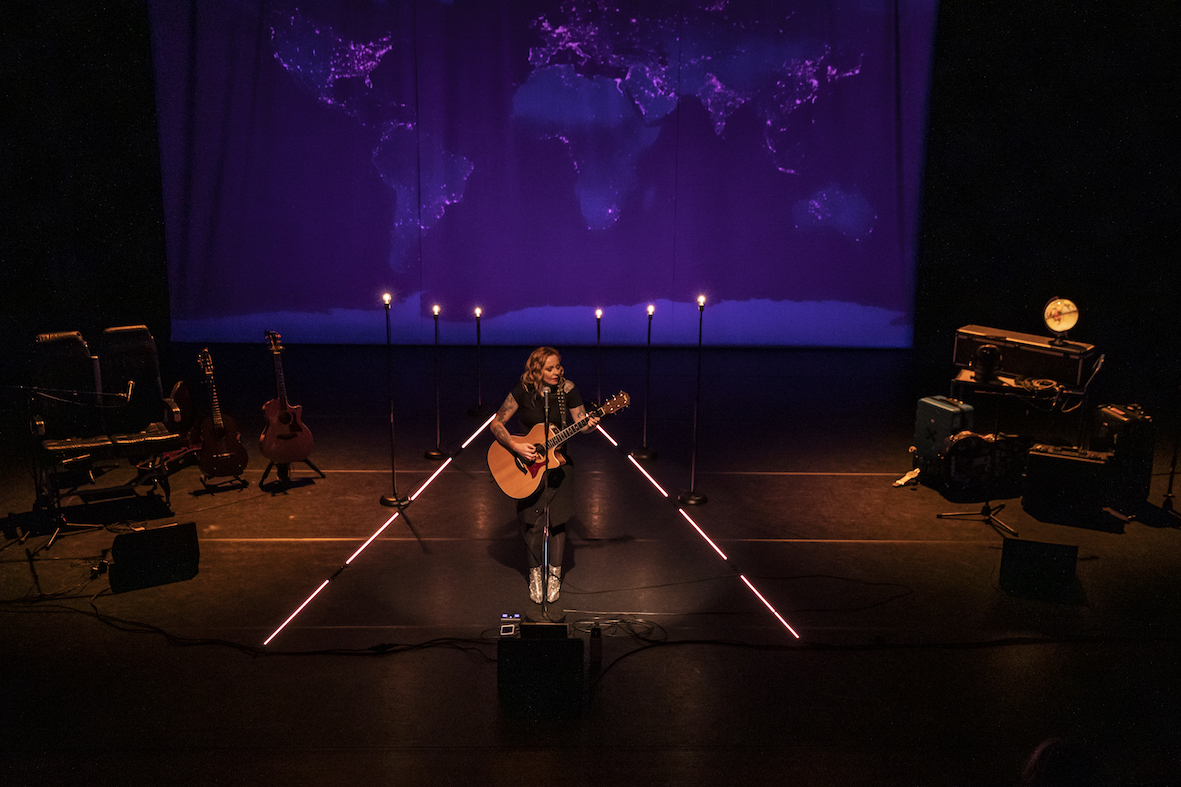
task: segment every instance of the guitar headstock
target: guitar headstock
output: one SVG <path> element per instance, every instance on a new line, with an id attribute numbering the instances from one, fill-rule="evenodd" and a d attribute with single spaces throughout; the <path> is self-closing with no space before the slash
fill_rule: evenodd
<path id="1" fill-rule="evenodd" d="M 213 361 L 208 349 L 204 348 L 198 355 L 198 363 L 203 373 L 208 376 L 213 376 Z"/>
<path id="2" fill-rule="evenodd" d="M 597 408 L 603 415 L 615 412 L 626 407 L 630 404 L 630 396 L 626 393 L 621 391 Z"/>
<path id="3" fill-rule="evenodd" d="M 267 339 L 272 353 L 278 353 L 282 350 L 281 341 L 281 335 L 276 332 L 267 330 L 265 333 Z"/>

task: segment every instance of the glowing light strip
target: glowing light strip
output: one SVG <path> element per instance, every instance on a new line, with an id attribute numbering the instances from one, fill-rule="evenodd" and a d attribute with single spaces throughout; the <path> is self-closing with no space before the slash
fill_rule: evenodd
<path id="1" fill-rule="evenodd" d="M 322 583 L 264 642 L 264 646 L 270 643 L 327 585 L 349 565 L 398 517 L 401 512 L 397 511 L 378 528 L 348 559 L 334 575 Z M 453 460 L 452 455 L 408 498 L 413 502 Z M 496 416 L 492 416 L 463 443 L 460 450 L 467 447 L 492 421 Z"/>
<path id="2" fill-rule="evenodd" d="M 417 499 L 417 498 L 427 487 L 452 461 L 454 457 L 449 457 L 419 488 L 417 491 L 412 494 L 408 499 L 412 501 Z"/>
<path id="3" fill-rule="evenodd" d="M 618 448 L 619 446 L 618 442 L 613 438 L 603 429 L 601 425 L 597 425 L 597 430 L 603 434 L 613 446 Z"/>
<path id="4" fill-rule="evenodd" d="M 796 639 L 801 639 L 799 635 L 744 575 L 740 575 L 740 578 L 769 610 Z"/>
<path id="5" fill-rule="evenodd" d="M 401 512 L 395 512 L 377 531 L 376 531 L 345 561 L 345 565 L 349 565 L 358 556 L 396 519 Z"/>
<path id="6" fill-rule="evenodd" d="M 476 432 L 473 433 L 461 446 L 461 450 L 466 448 L 472 442 L 473 442 L 482 431 L 489 426 L 496 416 L 494 414 L 487 419 Z"/>
<path id="7" fill-rule="evenodd" d="M 741 579 L 763 604 L 796 639 L 800 639 L 800 635 L 791 626 L 745 576 L 739 573 Z M 713 549 L 722 559 L 734 568 L 728 557 L 718 546 L 687 513 L 683 508 L 677 508 L 680 514 Z M 646 471 L 632 455 L 628 454 L 627 458 L 666 499 L 670 496 L 651 475 Z M 599 426 L 598 430 L 611 442 L 613 446 L 618 447 L 616 441 Z M 704 304 L 704 295 L 699 300 L 699 305 Z M 830 475 L 817 473 L 817 475 Z"/>
<path id="8" fill-rule="evenodd" d="M 271 634 L 263 644 L 264 646 L 268 644 L 297 616 L 331 581 L 327 579 L 283 622 L 283 624 Z"/>
<path id="9" fill-rule="evenodd" d="M 729 559 L 726 555 L 690 517 L 683 508 L 679 508 L 679 512 L 693 527 L 699 534 L 715 551 L 723 560 L 728 561 Z"/>
<path id="10" fill-rule="evenodd" d="M 629 460 L 649 481 L 662 495 L 664 497 L 668 499 L 669 495 L 643 467 L 639 464 L 635 458 L 630 455 L 627 456 Z"/>

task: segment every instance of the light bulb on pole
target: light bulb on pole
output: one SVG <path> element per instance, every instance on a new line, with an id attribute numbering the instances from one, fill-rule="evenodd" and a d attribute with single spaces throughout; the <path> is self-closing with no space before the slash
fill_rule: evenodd
<path id="1" fill-rule="evenodd" d="M 647 331 L 646 370 L 646 391 L 643 410 L 642 448 L 631 453 L 632 457 L 638 460 L 653 460 L 657 458 L 657 452 L 648 447 L 648 415 L 651 387 L 651 360 L 652 338 L 652 323 L 655 307 L 652 303 L 647 306 L 647 316 L 648 320 Z"/>
<path id="2" fill-rule="evenodd" d="M 387 394 L 389 402 L 389 433 L 392 486 L 391 494 L 382 496 L 380 500 L 382 505 L 401 508 L 409 503 L 408 498 L 399 495 L 397 490 L 396 459 L 396 446 L 392 378 L 393 374 L 392 347 L 392 336 L 390 314 L 392 299 L 392 294 L 387 292 L 382 295 L 385 314 L 386 336 Z"/>
<path id="3" fill-rule="evenodd" d="M 433 460 L 440 460 L 446 456 L 441 447 L 441 419 L 440 396 L 439 363 L 439 326 L 440 306 L 436 304 L 432 307 L 434 323 L 434 375 L 436 406 L 436 443 L 435 447 L 426 451 L 423 457 Z"/>
<path id="4" fill-rule="evenodd" d="M 474 417 L 482 417 L 487 413 L 482 402 L 482 376 L 481 353 L 481 323 L 482 309 L 477 306 L 474 310 L 476 325 L 476 366 L 477 388 L 477 402 L 475 406 L 469 409 L 468 414 Z"/>
<path id="5" fill-rule="evenodd" d="M 680 502 L 689 505 L 702 505 L 708 501 L 706 495 L 699 493 L 696 488 L 697 438 L 701 391 L 703 319 L 704 309 L 706 298 L 704 293 L 697 298 L 699 308 L 699 327 L 697 377 L 697 387 L 694 405 L 691 464 L 690 489 L 679 497 Z"/>

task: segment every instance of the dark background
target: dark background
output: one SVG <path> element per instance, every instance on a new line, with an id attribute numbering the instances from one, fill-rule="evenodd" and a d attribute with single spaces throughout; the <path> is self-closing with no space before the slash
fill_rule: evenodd
<path id="1" fill-rule="evenodd" d="M 972 323 L 1042 334 L 1041 305 L 1052 296 L 1070 297 L 1080 305 L 1081 319 L 1071 338 L 1096 344 L 1108 360 L 1096 384 L 1113 397 L 1169 405 L 1178 383 L 1177 261 L 1175 252 L 1178 218 L 1177 98 L 1181 93 L 1175 57 L 1180 14 L 1176 3 L 1024 4 L 1019 8 L 948 2 L 940 9 L 935 47 L 917 270 L 915 354 L 920 385 L 944 392 L 955 328 Z M 161 344 L 165 378 L 170 377 L 168 291 L 148 15 L 140 2 L 74 2 L 10 4 L 0 46 L 0 90 L 4 91 L 1 280 L 4 386 L 20 381 L 28 345 L 38 331 L 71 330 L 94 333 L 109 325 L 144 322 Z"/>

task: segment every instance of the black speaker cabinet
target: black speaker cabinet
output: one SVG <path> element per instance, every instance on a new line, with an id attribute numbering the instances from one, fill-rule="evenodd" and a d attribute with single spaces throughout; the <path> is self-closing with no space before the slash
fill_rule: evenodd
<path id="1" fill-rule="evenodd" d="M 1004 538 L 1000 570 L 1000 586 L 1004 591 L 1013 595 L 1055 601 L 1070 601 L 1075 593 L 1077 553 L 1077 546 L 1064 545 L 1009 538 Z"/>
<path id="2" fill-rule="evenodd" d="M 195 522 L 170 525 L 150 530 L 128 532 L 117 535 L 112 546 L 112 563 L 109 574 L 112 592 L 118 593 L 191 579 L 198 574 L 199 550 Z"/>
<path id="3" fill-rule="evenodd" d="M 554 636 L 552 626 L 535 632 L 529 630 L 529 624 L 523 624 L 521 637 L 503 637 L 497 643 L 497 688 L 502 711 L 511 716 L 544 717 L 570 716 L 577 713 L 581 706 L 584 650 L 582 639 L 569 637 L 563 624 L 560 636 Z"/>

